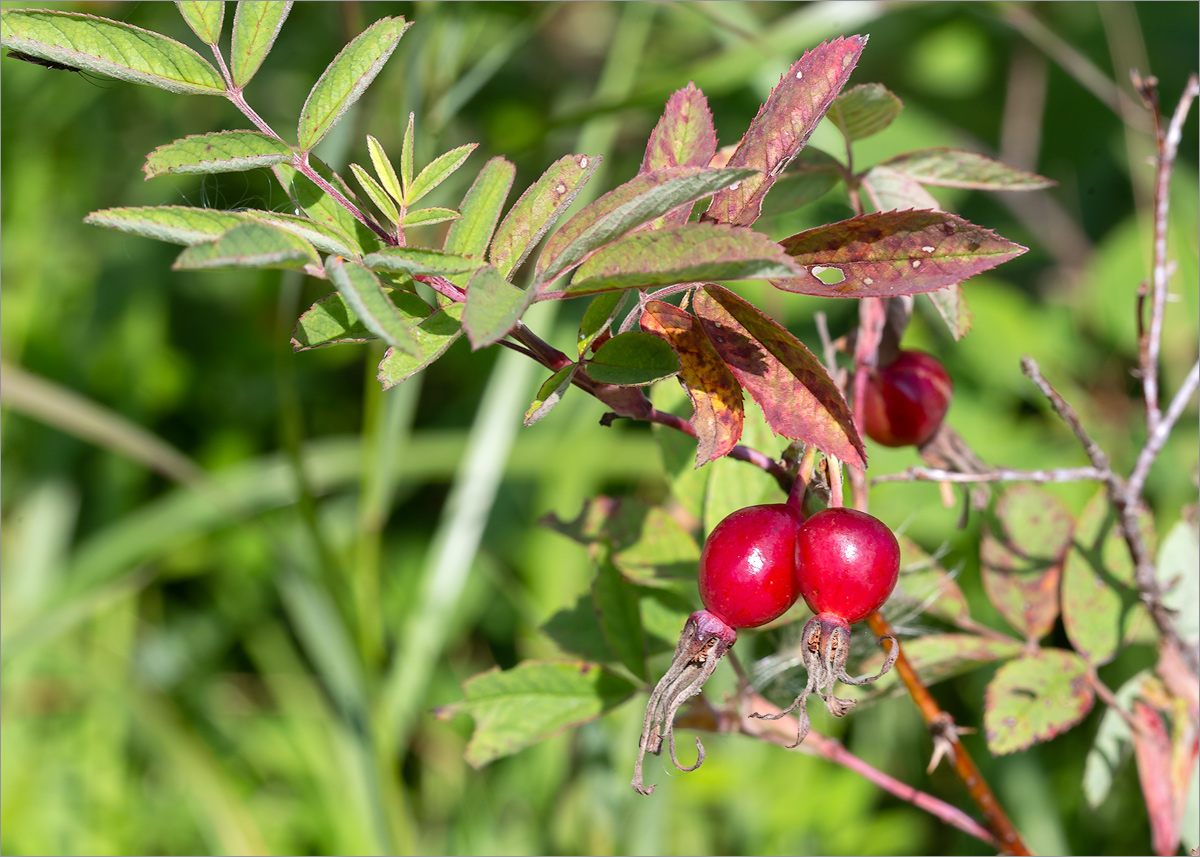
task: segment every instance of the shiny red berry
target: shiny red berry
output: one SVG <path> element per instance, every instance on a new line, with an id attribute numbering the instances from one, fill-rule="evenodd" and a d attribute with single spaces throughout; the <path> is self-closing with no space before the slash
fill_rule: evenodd
<path id="1" fill-rule="evenodd" d="M 814 614 L 832 614 L 850 624 L 860 621 L 883 605 L 897 583 L 900 560 L 899 544 L 890 529 L 873 516 L 853 509 L 835 507 L 816 513 L 800 526 L 797 538 L 798 577 L 800 593 Z"/>
<path id="2" fill-rule="evenodd" d="M 785 503 L 746 507 L 729 515 L 718 524 L 708 536 L 701 555 L 699 571 L 699 588 L 706 609 L 735 629 L 756 627 L 777 618 L 795 603 L 799 594 L 796 561 L 796 541 L 801 521 L 800 514 Z"/>
<path id="3" fill-rule="evenodd" d="M 895 361 L 870 373 L 863 402 L 864 429 L 868 437 L 880 444 L 891 447 L 924 444 L 938 429 L 948 409 L 953 392 L 953 384 L 943 365 L 933 356 L 924 352 L 910 350 L 901 352 Z"/>

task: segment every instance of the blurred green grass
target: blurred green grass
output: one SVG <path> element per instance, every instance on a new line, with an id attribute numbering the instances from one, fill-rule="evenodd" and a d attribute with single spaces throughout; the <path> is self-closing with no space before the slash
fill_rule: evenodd
<path id="1" fill-rule="evenodd" d="M 87 211 L 124 204 L 285 205 L 261 174 L 141 181 L 143 154 L 179 136 L 243 124 L 227 104 L 2 62 L 0 354 L 5 361 L 99 406 L 140 456 L 119 455 L 80 436 L 69 421 L 35 420 L 4 383 L 0 520 L 3 614 L 0 849 L 8 853 L 984 853 L 988 850 L 836 767 L 733 736 L 710 736 L 706 766 L 685 778 L 665 776 L 649 801 L 627 787 L 641 715 L 635 700 L 604 719 L 476 771 L 461 760 L 471 723 L 436 721 L 428 710 L 461 697 L 458 682 L 480 671 L 555 651 L 538 626 L 585 591 L 593 574 L 582 549 L 535 524 L 547 511 L 573 518 L 585 498 L 601 492 L 663 495 L 659 454 L 645 426 L 598 427 L 601 406 L 576 394 L 530 430 L 518 422 L 542 377 L 516 355 L 455 347 L 419 380 L 383 394 L 371 380 L 379 353 L 366 345 L 292 355 L 287 341 L 295 314 L 328 289 L 266 274 L 174 274 L 175 248 L 81 225 Z M 1082 453 L 1018 371 L 1020 354 L 1032 354 L 1125 471 L 1143 440 L 1134 387 L 1133 295 L 1149 256 L 1147 140 L 1062 67 L 1081 58 L 1127 93 L 1126 63 L 1157 73 L 1168 106 L 1197 67 L 1196 4 L 446 3 L 297 4 L 248 96 L 275 128 L 289 129 L 311 84 L 345 41 L 378 16 L 400 13 L 417 23 L 331 147 L 362 163 L 367 132 L 395 151 L 409 111 L 417 112 L 418 161 L 465 142 L 483 143 L 468 167 L 500 153 L 517 163 L 520 188 L 566 151 L 603 152 L 606 166 L 592 186 L 628 179 L 669 93 L 693 79 L 708 94 L 722 144 L 734 143 L 785 66 L 821 39 L 855 30 L 872 36 L 852 83 L 881 81 L 906 101 L 894 128 L 855 147 L 856 165 L 913 148 L 954 144 L 1009 158 L 1060 183 L 1033 202 L 957 192 L 938 197 L 968 218 L 1030 247 L 1027 256 L 965 286 L 976 330 L 956 345 L 923 303 L 906 342 L 941 354 L 957 382 L 950 420 L 987 461 L 1031 467 L 1083 464 Z M 1096 714 L 1077 730 L 1019 756 L 992 760 L 977 735 L 967 742 L 1036 851 L 1137 854 L 1149 830 L 1131 769 L 1099 812 L 1082 804 L 1079 781 Z M 943 769 L 924 776 L 930 744 L 909 701 L 896 698 L 837 723 L 816 722 L 881 769 L 962 805 L 962 787 Z M 1171 249 L 1180 264 L 1164 349 L 1166 389 L 1172 391 L 1195 356 L 1197 303 L 1196 118 L 1185 132 Z M 981 613 L 974 530 L 960 531 L 930 485 L 885 485 L 873 492 L 872 511 L 930 548 L 943 545 Z M 1197 432 L 1193 405 L 1148 486 L 1164 531 L 1195 494 Z M 815 347 L 814 311 L 825 311 L 836 333 L 855 322 L 852 305 L 750 289 L 745 291 Z M 83 10 L 189 39 L 170 4 L 14 4 Z M 937 687 L 938 698 L 963 724 L 978 723 L 986 670 Z M 851 212 L 836 194 L 761 227 L 777 237 Z M 148 431 L 204 470 L 177 485 L 146 465 L 156 452 L 133 429 Z M 553 343 L 568 349 L 584 302 L 575 301 L 534 323 Z M 1049 57 L 1016 31 L 1032 15 L 1068 47 Z M 1136 649 L 1101 672 L 1111 687 L 1149 662 L 1150 653 Z M 871 469 L 888 473 L 917 462 L 912 451 L 875 450 Z M 467 168 L 434 204 L 455 203 L 472 175 Z M 1056 488 L 1077 511 L 1092 488 Z"/>

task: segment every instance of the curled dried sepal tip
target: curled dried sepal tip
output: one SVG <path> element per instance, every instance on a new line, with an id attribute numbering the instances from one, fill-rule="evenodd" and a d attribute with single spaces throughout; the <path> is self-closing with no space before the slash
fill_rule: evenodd
<path id="1" fill-rule="evenodd" d="M 891 669 L 900 653 L 897 640 L 889 635 L 880 638 L 880 642 L 889 641 L 885 660 L 879 672 L 873 676 L 850 677 L 845 669 L 851 635 L 850 625 L 842 617 L 829 613 L 820 613 L 807 622 L 804 630 L 802 656 L 808 675 L 806 687 L 788 708 L 775 714 L 751 714 L 756 718 L 772 720 L 779 719 L 799 707 L 799 724 L 797 741 L 791 747 L 799 746 L 810 730 L 810 721 L 806 706 L 808 694 L 815 693 L 825 702 L 828 713 L 836 717 L 843 717 L 856 704 L 856 700 L 839 698 L 832 692 L 837 681 L 850 685 L 863 685 L 876 681 Z"/>
<path id="2" fill-rule="evenodd" d="M 696 741 L 698 760 L 690 766 L 681 765 L 677 758 L 673 725 L 675 715 L 682 704 L 700 692 L 704 683 L 713 672 L 719 660 L 736 641 L 736 630 L 707 610 L 700 610 L 690 616 L 681 635 L 671 666 L 656 686 L 649 699 L 639 746 L 632 785 L 639 794 L 650 795 L 656 786 L 643 786 L 642 764 L 646 752 L 657 755 L 661 752 L 663 740 L 667 740 L 672 761 L 680 771 L 689 772 L 699 767 L 704 759 L 704 749 L 698 737 Z"/>

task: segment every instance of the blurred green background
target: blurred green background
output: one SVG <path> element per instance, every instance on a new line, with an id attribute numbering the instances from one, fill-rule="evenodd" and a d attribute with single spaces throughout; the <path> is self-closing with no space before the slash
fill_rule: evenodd
<path id="1" fill-rule="evenodd" d="M 437 721 L 429 710 L 461 698 L 460 681 L 483 670 L 556 653 L 539 626 L 586 591 L 593 573 L 584 549 L 536 524 L 548 512 L 570 519 L 596 493 L 665 494 L 663 466 L 645 426 L 599 427 L 600 404 L 575 394 L 532 429 L 519 426 L 543 373 L 518 355 L 457 345 L 428 372 L 384 394 L 373 381 L 379 348 L 348 346 L 293 355 L 288 342 L 295 315 L 329 290 L 326 283 L 268 273 L 172 273 L 174 247 L 82 225 L 87 212 L 116 205 L 287 206 L 265 173 L 141 180 L 144 154 L 180 136 L 247 125 L 228 103 L 2 61 L 2 511 L 3 624 L 1 849 L 6 853 L 992 853 L 834 765 L 734 736 L 709 736 L 706 766 L 684 778 L 649 766 L 659 791 L 642 799 L 628 785 L 645 696 L 598 721 L 475 771 L 461 760 L 471 720 Z M 1145 436 L 1137 397 L 1134 292 L 1148 272 L 1152 137 L 1127 80 L 1130 66 L 1156 74 L 1169 109 L 1197 64 L 1197 3 L 298 3 L 247 97 L 287 137 L 309 88 L 344 43 L 379 16 L 400 14 L 415 22 L 385 70 L 321 152 L 331 162 L 365 162 L 367 132 L 395 153 L 409 112 L 416 112 L 418 163 L 466 141 L 482 145 L 433 203 L 455 205 L 485 158 L 502 153 L 518 165 L 517 192 L 565 152 L 604 153 L 596 191 L 632 177 L 667 96 L 692 79 L 708 95 L 722 145 L 735 143 L 784 69 L 806 49 L 836 34 L 871 34 L 852 83 L 883 82 L 906 107 L 890 130 L 856 145 L 856 166 L 911 149 L 945 145 L 979 150 L 1055 179 L 1057 188 L 1028 196 L 937 192 L 943 205 L 1030 248 L 1029 254 L 965 285 L 976 330 L 956 344 L 922 299 L 905 343 L 940 354 L 957 383 L 950 421 L 987 461 L 1028 468 L 1086 464 L 1080 449 L 1018 369 L 1019 355 L 1031 353 L 1126 473 Z M 965 739 L 1031 847 L 1043 853 L 1141 853 L 1149 847 L 1148 823 L 1131 766 L 1099 811 L 1083 803 L 1079 782 L 1099 713 L 1075 730 L 1025 753 L 993 760 L 978 734 Z M 944 766 L 926 776 L 930 740 L 905 696 L 817 725 L 883 770 L 969 810 L 961 785 Z M 1197 339 L 1197 121 L 1188 121 L 1175 188 L 1171 253 L 1178 262 L 1162 355 L 1168 395 L 1195 359 Z M 999 624 L 978 587 L 977 522 L 960 531 L 932 485 L 885 485 L 872 492 L 872 511 L 957 568 L 979 615 Z M 1197 422 L 1193 403 L 1152 474 L 1148 491 L 1163 533 L 1196 498 Z M 825 311 L 836 336 L 856 322 L 854 305 L 751 288 L 745 292 L 816 348 L 815 310 Z M 3 4 L 88 11 L 194 42 L 172 4 Z M 988 668 L 934 688 L 962 725 L 979 724 Z M 776 238 L 852 213 L 837 192 L 804 209 L 758 223 Z M 543 337 L 569 350 L 583 300 L 531 317 Z M 1152 662 L 1152 651 L 1135 647 L 1100 673 L 1112 688 Z M 913 450 L 872 450 L 872 473 L 889 473 L 918 462 Z M 1078 512 L 1094 487 L 1077 484 L 1054 489 Z M 843 156 L 826 126 L 811 143 Z"/>

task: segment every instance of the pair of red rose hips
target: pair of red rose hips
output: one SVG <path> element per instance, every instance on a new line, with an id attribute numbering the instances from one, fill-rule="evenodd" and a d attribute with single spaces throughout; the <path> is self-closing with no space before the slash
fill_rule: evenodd
<path id="1" fill-rule="evenodd" d="M 764 716 L 773 720 L 800 706 L 799 744 L 808 732 L 807 695 L 816 691 L 833 715 L 842 716 L 853 703 L 831 694 L 837 680 L 857 685 L 873 679 L 851 678 L 844 672 L 851 626 L 881 607 L 896 585 L 899 567 L 899 544 L 886 525 L 866 513 L 844 508 L 828 508 L 806 520 L 789 504 L 752 506 L 732 513 L 717 525 L 706 540 L 700 560 L 699 587 L 705 609 L 692 614 L 687 622 L 670 669 L 654 689 L 647 708 L 633 783 L 636 791 L 649 795 L 655 787 L 642 785 L 642 761 L 646 752 L 658 754 L 667 738 L 673 763 L 682 771 L 695 770 L 704 760 L 703 746 L 697 738 L 698 761 L 692 766 L 681 766 L 676 755 L 673 726 L 675 712 L 688 699 L 698 694 L 719 660 L 736 641 L 736 629 L 758 627 L 783 615 L 801 596 L 815 614 L 803 633 L 803 659 L 808 672 L 808 686 L 785 713 Z M 890 667 L 898 651 L 893 641 L 882 675 Z"/>

